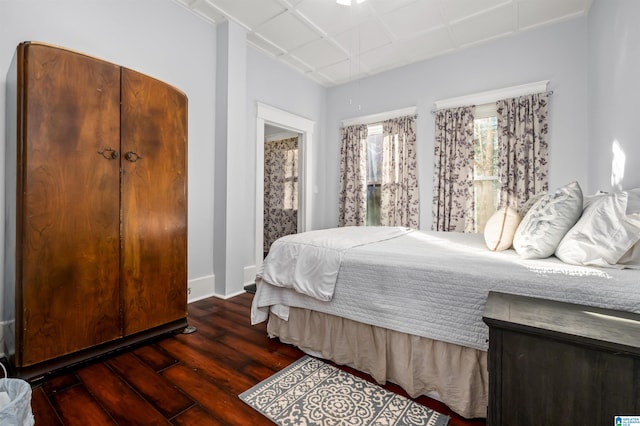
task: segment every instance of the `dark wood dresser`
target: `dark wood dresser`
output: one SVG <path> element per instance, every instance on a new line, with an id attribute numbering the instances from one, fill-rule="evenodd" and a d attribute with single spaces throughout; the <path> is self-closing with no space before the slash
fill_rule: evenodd
<path id="1" fill-rule="evenodd" d="M 487 424 L 492 426 L 561 425 L 613 425 L 616 415 L 640 415 L 640 315 L 612 310 L 494 292 L 490 292 L 486 303 L 483 320 L 489 327 L 489 403 Z"/>

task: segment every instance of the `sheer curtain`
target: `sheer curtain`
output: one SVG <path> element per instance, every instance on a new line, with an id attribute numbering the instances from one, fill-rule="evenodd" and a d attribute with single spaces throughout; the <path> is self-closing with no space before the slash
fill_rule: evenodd
<path id="1" fill-rule="evenodd" d="M 283 236 L 297 233 L 298 193 L 298 137 L 275 141 L 267 142 L 264 149 L 264 159 L 265 163 L 264 172 L 264 251 L 266 254 L 275 240 Z"/>
<path id="2" fill-rule="evenodd" d="M 548 190 L 548 147 L 547 143 L 548 129 L 547 119 L 548 115 L 548 93 L 541 93 L 496 101 L 498 129 L 500 197 L 500 205 L 510 205 L 518 209 L 534 194 Z"/>
<path id="3" fill-rule="evenodd" d="M 440 110 L 436 112 L 436 127 L 434 157 L 434 195 L 432 211 L 432 229 L 443 231 L 474 232 L 474 198 L 473 181 L 474 147 L 474 106 L 463 107 Z"/>
<path id="4" fill-rule="evenodd" d="M 419 224 L 419 206 L 416 159 L 416 145 L 415 116 L 406 116 L 383 121 L 381 195 L 380 218 L 381 226 L 403 226 L 417 229 Z"/>
<path id="5" fill-rule="evenodd" d="M 341 131 L 342 135 L 340 172 L 339 226 L 362 226 L 366 224 L 367 195 L 367 140 L 368 132 L 367 125 L 344 126 Z"/>

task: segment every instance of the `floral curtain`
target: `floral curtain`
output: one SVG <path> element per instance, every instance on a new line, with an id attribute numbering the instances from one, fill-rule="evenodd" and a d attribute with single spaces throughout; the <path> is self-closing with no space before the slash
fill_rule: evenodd
<path id="1" fill-rule="evenodd" d="M 283 236 L 297 233 L 298 193 L 298 137 L 281 140 L 266 142 L 264 150 L 264 251 L 266 254 L 275 240 Z"/>
<path id="2" fill-rule="evenodd" d="M 339 226 L 362 226 L 366 224 L 367 193 L 366 179 L 367 175 L 367 142 L 368 130 L 366 125 L 355 125 L 342 128 L 342 138 L 340 172 Z"/>
<path id="3" fill-rule="evenodd" d="M 500 205 L 511 205 L 519 210 L 530 197 L 537 193 L 548 190 L 548 147 L 547 143 L 548 129 L 547 119 L 548 115 L 548 93 L 541 93 L 496 101 L 497 110 L 499 158 Z"/>
<path id="4" fill-rule="evenodd" d="M 382 226 L 403 226 L 417 229 L 419 224 L 419 204 L 416 165 L 416 145 L 415 116 L 406 116 L 383 121 L 383 125 L 381 193 L 380 220 Z"/>
<path id="5" fill-rule="evenodd" d="M 475 106 L 440 110 L 436 112 L 436 127 L 434 157 L 434 191 L 432 228 L 439 231 L 474 232 L 474 192 L 473 187 L 474 131 L 473 124 Z"/>

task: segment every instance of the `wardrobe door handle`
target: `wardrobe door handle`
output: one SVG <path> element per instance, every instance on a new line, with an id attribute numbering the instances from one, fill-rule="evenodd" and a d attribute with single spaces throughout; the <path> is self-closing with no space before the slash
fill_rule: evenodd
<path id="1" fill-rule="evenodd" d="M 130 151 L 125 154 L 125 159 L 130 162 L 135 162 L 142 158 L 141 156 L 134 152 L 133 152 Z"/>
<path id="2" fill-rule="evenodd" d="M 98 151 L 98 153 L 108 160 L 112 160 L 117 159 L 118 155 L 117 151 L 111 148 L 108 148 L 101 151 Z"/>

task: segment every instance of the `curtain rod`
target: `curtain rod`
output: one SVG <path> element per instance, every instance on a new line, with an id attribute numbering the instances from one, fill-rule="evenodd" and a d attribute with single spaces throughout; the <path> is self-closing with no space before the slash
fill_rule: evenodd
<path id="1" fill-rule="evenodd" d="M 503 88 L 441 100 L 435 101 L 435 111 L 442 109 L 471 105 L 481 105 L 494 102 L 501 99 L 513 98 L 534 93 L 539 93 L 546 92 L 552 95 L 552 92 L 547 92 L 549 80 L 541 81 Z"/>
<path id="2" fill-rule="evenodd" d="M 448 109 L 446 108 L 441 108 L 439 109 L 434 109 L 430 111 L 432 115 L 435 115 L 438 110 Z M 554 94 L 554 91 L 553 90 L 544 92 L 546 94 L 550 96 Z M 524 96 L 523 94 L 522 96 Z"/>
<path id="3" fill-rule="evenodd" d="M 348 126 L 362 124 L 370 124 L 379 122 L 387 120 L 393 118 L 411 115 L 416 115 L 417 107 L 415 106 L 405 108 L 391 111 L 389 111 L 365 116 L 355 117 L 350 119 L 346 119 L 341 122 L 343 127 Z"/>

